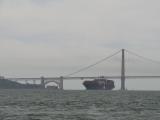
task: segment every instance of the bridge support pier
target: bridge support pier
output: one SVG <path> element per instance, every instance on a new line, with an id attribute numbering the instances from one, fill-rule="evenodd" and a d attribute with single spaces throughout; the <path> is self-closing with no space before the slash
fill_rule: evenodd
<path id="1" fill-rule="evenodd" d="M 36 84 L 36 80 L 33 80 L 33 84 L 35 85 Z"/>
<path id="2" fill-rule="evenodd" d="M 63 90 L 63 76 L 60 77 L 59 89 L 62 90 Z"/>
<path id="3" fill-rule="evenodd" d="M 42 75 L 41 80 L 41 84 L 42 88 L 45 88 L 45 79 Z"/>

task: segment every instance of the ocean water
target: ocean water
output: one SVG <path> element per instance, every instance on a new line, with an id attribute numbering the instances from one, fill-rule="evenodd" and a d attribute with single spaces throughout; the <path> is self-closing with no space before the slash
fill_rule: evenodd
<path id="1" fill-rule="evenodd" d="M 65 91 L 43 90 L 0 90 L 0 120 L 160 120 L 160 92 L 156 91 Z"/>

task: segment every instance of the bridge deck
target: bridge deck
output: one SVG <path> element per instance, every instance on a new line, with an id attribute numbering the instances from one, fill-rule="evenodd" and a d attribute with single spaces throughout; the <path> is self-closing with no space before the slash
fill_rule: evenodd
<path id="1" fill-rule="evenodd" d="M 160 76 L 125 76 L 126 79 L 152 79 L 150 78 L 155 79 L 159 79 L 160 77 Z M 87 77 L 63 77 L 63 80 L 80 80 L 89 79 L 93 79 L 102 78 L 102 77 L 95 77 L 89 76 Z M 7 78 L 5 79 L 14 80 L 39 80 L 42 78 L 36 78 L 32 77 L 34 78 Z M 103 78 L 108 79 L 121 79 L 121 76 L 102 76 L 104 77 Z M 47 80 L 59 80 L 62 78 L 60 77 L 45 77 L 42 79 Z"/>

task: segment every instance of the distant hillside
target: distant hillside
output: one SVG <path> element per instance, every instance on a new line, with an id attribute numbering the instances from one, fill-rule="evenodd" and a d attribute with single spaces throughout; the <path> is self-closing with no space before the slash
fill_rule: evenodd
<path id="1" fill-rule="evenodd" d="M 28 84 L 23 84 L 8 80 L 4 79 L 0 79 L 0 89 L 33 89 L 44 88 L 40 85 Z"/>

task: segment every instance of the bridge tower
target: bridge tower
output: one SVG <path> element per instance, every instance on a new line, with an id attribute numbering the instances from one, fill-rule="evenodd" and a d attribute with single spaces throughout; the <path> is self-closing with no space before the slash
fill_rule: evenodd
<path id="1" fill-rule="evenodd" d="M 121 70 L 121 90 L 125 90 L 125 49 L 122 49 L 122 57 Z"/>

